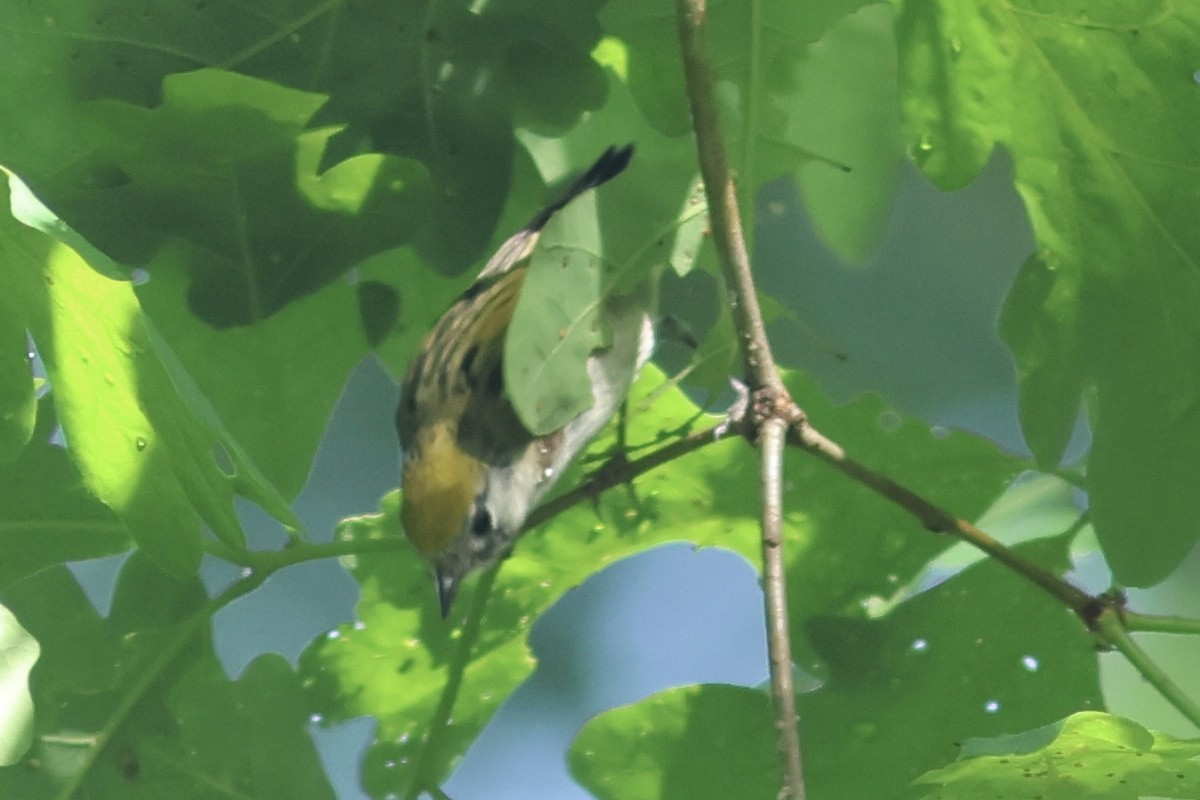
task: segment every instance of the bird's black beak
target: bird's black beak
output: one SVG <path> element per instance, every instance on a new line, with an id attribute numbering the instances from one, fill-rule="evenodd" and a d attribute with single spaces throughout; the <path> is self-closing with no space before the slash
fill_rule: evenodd
<path id="1" fill-rule="evenodd" d="M 455 572 L 440 566 L 435 569 L 435 580 L 439 598 L 441 617 L 447 618 L 459 587 L 459 577 Z"/>

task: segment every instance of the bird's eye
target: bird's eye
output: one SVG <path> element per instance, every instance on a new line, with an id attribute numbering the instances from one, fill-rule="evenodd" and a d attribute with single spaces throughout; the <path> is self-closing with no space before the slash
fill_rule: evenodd
<path id="1" fill-rule="evenodd" d="M 479 505 L 475 507 L 471 521 L 470 528 L 473 535 L 482 537 L 490 534 L 493 529 L 493 520 L 490 512 L 485 506 Z"/>

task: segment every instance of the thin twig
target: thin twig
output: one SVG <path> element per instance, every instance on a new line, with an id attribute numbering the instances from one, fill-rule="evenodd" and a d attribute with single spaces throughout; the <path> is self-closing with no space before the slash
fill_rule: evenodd
<path id="1" fill-rule="evenodd" d="M 787 423 L 776 417 L 765 422 L 760 431 L 763 491 L 762 557 L 771 691 L 776 713 L 776 723 L 779 733 L 779 750 L 784 778 L 780 799 L 804 800 L 805 796 L 792 665 L 783 545 L 782 468 Z"/>
<path id="2" fill-rule="evenodd" d="M 361 540 L 337 540 L 326 542 L 294 545 L 272 550 L 234 550 L 209 539 L 205 545 L 206 552 L 243 567 L 270 574 L 287 567 L 316 560 L 374 553 L 387 553 L 408 547 L 407 540 L 400 536 L 385 536 L 380 538 Z"/>
<path id="3" fill-rule="evenodd" d="M 792 668 L 782 554 L 781 510 L 782 452 L 785 431 L 793 419 L 803 416 L 784 386 L 772 354 L 751 270 L 746 238 L 721 131 L 711 61 L 706 50 L 706 0 L 677 0 L 676 12 L 686 86 L 696 137 L 698 158 L 708 204 L 710 224 L 750 394 L 755 398 L 755 410 L 748 421 L 751 435 L 757 433 L 763 453 L 764 475 L 763 566 L 772 689 L 778 717 L 783 778 L 780 796 L 800 800 L 805 796 L 801 766 L 802 760 L 791 676 Z"/>
<path id="4" fill-rule="evenodd" d="M 1126 610 L 1121 617 L 1125 630 L 1132 632 L 1149 632 L 1200 635 L 1200 620 L 1174 616 L 1164 616 L 1143 614 Z"/>
<path id="5" fill-rule="evenodd" d="M 614 460 L 603 466 L 575 488 L 538 507 L 527 519 L 524 530 L 536 527 L 579 503 L 592 499 L 608 489 L 631 481 L 641 475 L 718 440 L 722 431 L 722 425 L 715 425 L 688 434 L 642 457 L 632 460 Z"/>
<path id="6" fill-rule="evenodd" d="M 598 470 L 572 490 L 539 507 L 528 519 L 526 529 L 542 524 L 568 509 L 595 497 L 613 486 L 627 483 L 647 472 L 719 440 L 724 426 L 717 424 L 688 434 L 640 458 L 627 461 L 613 461 Z M 236 550 L 216 540 L 205 540 L 205 552 L 234 564 L 270 574 L 283 568 L 310 561 L 371 553 L 386 553 L 409 547 L 407 540 L 401 535 L 363 540 L 337 540 L 323 543 L 301 544 L 273 550 Z"/>
<path id="7" fill-rule="evenodd" d="M 441 776 L 432 772 L 445 761 L 439 758 L 439 752 L 450 729 L 452 713 L 468 667 L 471 663 L 470 652 L 478 639 L 489 596 L 502 561 L 480 575 L 472 601 L 457 640 L 456 651 L 448 661 L 447 675 L 438 704 L 431 719 L 425 744 L 421 750 L 420 761 L 415 767 L 415 776 L 405 796 L 408 800 L 414 800 L 425 792 L 433 792 Z"/>
<path id="8" fill-rule="evenodd" d="M 1107 608 L 1096 620 L 1095 630 L 1101 635 L 1104 641 L 1116 648 L 1155 689 L 1196 727 L 1200 729 L 1200 708 L 1133 640 L 1127 631 L 1122 608 Z"/>
<path id="9" fill-rule="evenodd" d="M 789 442 L 807 451 L 903 509 L 920 521 L 925 528 L 933 532 L 950 534 L 973 545 L 1044 590 L 1074 611 L 1091 628 L 1098 610 L 1097 599 L 1067 581 L 1012 550 L 972 524 L 953 515 L 893 480 L 869 468 L 846 455 L 844 448 L 812 427 L 805 418 L 794 423 L 789 432 Z"/>
<path id="10" fill-rule="evenodd" d="M 1200 729 L 1200 707 L 1130 638 L 1129 631 L 1134 630 L 1182 633 L 1200 633 L 1200 622 L 1176 617 L 1155 617 L 1126 611 L 1120 596 L 1092 596 L 1009 548 L 967 521 L 957 518 L 898 483 L 849 458 L 842 447 L 810 426 L 803 418 L 790 429 L 790 443 L 801 447 L 912 514 L 929 530 L 953 535 L 969 543 L 1054 597 L 1070 609 L 1106 644 L 1116 648 L 1168 702 Z"/>
<path id="11" fill-rule="evenodd" d="M 751 389 L 768 388 L 777 394 L 786 394 L 772 354 L 752 275 L 744 230 L 737 201 L 736 188 L 730 172 L 723 138 L 720 133 L 719 115 L 711 64 L 705 41 L 706 0 L 677 0 L 677 17 L 687 90 L 696 138 L 699 164 L 705 188 L 713 240 L 721 267 L 733 321 Z"/>

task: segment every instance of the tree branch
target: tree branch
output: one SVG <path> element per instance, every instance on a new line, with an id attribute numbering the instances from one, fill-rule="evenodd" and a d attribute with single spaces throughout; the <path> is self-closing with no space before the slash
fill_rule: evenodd
<path id="1" fill-rule="evenodd" d="M 751 390 L 766 386 L 778 394 L 786 394 L 772 354 L 753 281 L 745 234 L 737 201 L 735 185 L 730 172 L 723 138 L 720 133 L 719 115 L 710 60 L 706 51 L 705 32 L 706 0 L 677 0 L 677 16 L 687 91 L 696 137 L 699 164 L 706 194 L 712 234 L 722 272 L 748 383 Z"/>
<path id="2" fill-rule="evenodd" d="M 528 530 L 538 526 L 577 504 L 595 497 L 612 487 L 629 482 L 647 472 L 716 441 L 723 435 L 724 429 L 723 425 L 715 425 L 691 433 L 638 459 L 626 460 L 621 454 L 611 460 L 573 489 L 541 505 L 528 517 L 523 530 Z"/>
<path id="3" fill-rule="evenodd" d="M 789 431 L 789 441 L 817 457 L 911 514 L 927 529 L 933 532 L 950 534 L 973 545 L 1042 589 L 1070 608 L 1093 630 L 1098 611 L 1098 600 L 1067 581 L 1017 553 L 965 520 L 958 518 L 888 477 L 874 471 L 846 455 L 844 448 L 814 428 L 805 417 L 794 422 Z"/>
<path id="4" fill-rule="evenodd" d="M 1174 616 L 1166 616 L 1143 614 L 1125 610 L 1122 616 L 1122 620 L 1125 630 L 1133 632 L 1149 632 L 1200 635 L 1200 620 Z"/>
<path id="5" fill-rule="evenodd" d="M 488 601 L 502 560 L 481 574 L 455 648 L 455 653 L 448 662 L 447 674 L 438 703 L 430 721 L 425 746 L 420 750 L 419 760 L 414 769 L 415 776 L 405 796 L 406 800 L 414 800 L 426 792 L 437 795 L 441 791 L 437 782 L 440 776 L 434 772 L 439 762 L 439 752 L 451 726 L 451 716 L 464 680 L 466 668 L 470 665 L 470 653 L 479 636 Z"/>
<path id="6" fill-rule="evenodd" d="M 782 495 L 783 473 L 782 465 L 787 425 L 783 420 L 777 418 L 766 421 L 761 430 L 761 445 L 763 496 L 763 524 L 762 543 L 763 577 L 766 610 L 770 681 L 779 735 L 779 748 L 783 769 L 783 788 L 778 797 L 804 800 L 805 795 L 794 686 L 785 572 Z"/>
<path id="7" fill-rule="evenodd" d="M 1116 648 L 1161 695 L 1196 727 L 1200 729 L 1200 707 L 1134 642 L 1127 629 L 1123 609 L 1119 607 L 1110 607 L 1099 614 L 1096 620 L 1095 629 L 1102 637 L 1105 642 Z"/>
<path id="8" fill-rule="evenodd" d="M 792 420 L 803 416 L 784 386 L 772 354 L 756 292 L 733 178 L 730 174 L 720 124 L 711 63 L 706 50 L 706 0 L 677 0 L 676 12 L 686 86 L 696 137 L 699 164 L 708 203 L 710 224 L 740 350 L 746 382 L 755 402 L 747 433 L 758 436 L 763 458 L 763 569 L 772 691 L 777 717 L 782 776 L 781 797 L 803 800 L 805 796 L 800 742 L 795 705 L 782 548 L 782 453 L 786 431 Z"/>

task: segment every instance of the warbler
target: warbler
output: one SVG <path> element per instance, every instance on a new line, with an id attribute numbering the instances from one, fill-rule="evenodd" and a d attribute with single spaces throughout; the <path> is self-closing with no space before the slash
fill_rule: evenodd
<path id="1" fill-rule="evenodd" d="M 396 422 L 403 454 L 401 519 L 406 536 L 432 567 L 443 617 L 447 615 L 463 578 L 508 554 L 528 516 L 579 452 L 601 430 L 625 398 L 635 374 L 648 359 L 654 342 L 653 327 L 644 304 L 619 298 L 605 303 L 604 318 L 611 331 L 610 344 L 589 354 L 587 366 L 593 397 L 592 405 L 557 431 L 537 437 L 523 425 L 506 394 L 503 373 L 505 339 L 539 234 L 553 215 L 581 194 L 612 179 L 625 169 L 632 156 L 632 145 L 609 149 L 558 197 L 504 243 L 423 340 L 404 377 Z"/>

